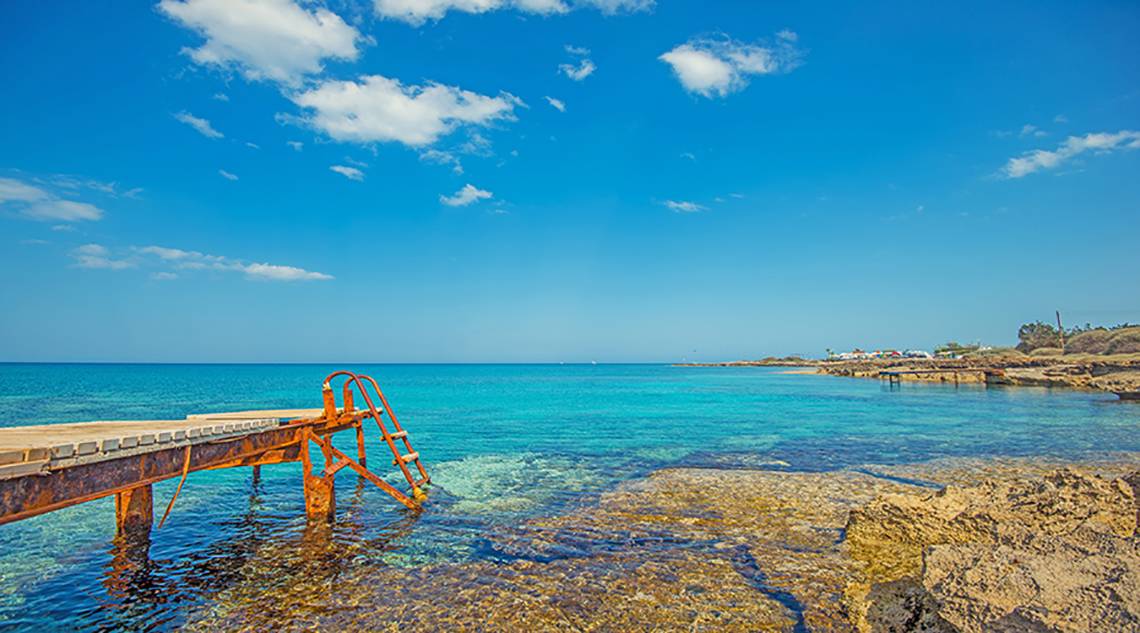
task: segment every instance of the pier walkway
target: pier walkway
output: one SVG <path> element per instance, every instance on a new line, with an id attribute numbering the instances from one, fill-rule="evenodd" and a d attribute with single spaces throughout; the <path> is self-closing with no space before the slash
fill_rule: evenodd
<path id="1" fill-rule="evenodd" d="M 302 485 L 309 517 L 331 517 L 335 510 L 334 475 L 348 467 L 410 509 L 417 511 L 430 478 L 375 380 L 347 372 L 335 372 L 322 383 L 323 408 L 248 411 L 192 414 L 181 420 L 107 421 L 0 428 L 0 525 L 115 494 L 117 524 L 120 531 L 150 529 L 153 519 L 152 483 L 180 476 L 181 480 L 162 518 L 168 515 L 189 472 L 250 465 L 256 478 L 262 465 L 300 461 L 303 466 Z M 411 488 L 406 495 L 367 468 L 364 427 L 366 420 L 374 420 L 393 459 Z M 355 429 L 358 454 L 353 458 L 332 446 L 331 438 L 336 432 Z M 329 381 L 344 377 L 342 406 L 338 407 Z M 314 444 L 324 458 L 324 468 L 315 472 L 309 452 Z M 354 386 L 366 406 L 358 409 L 354 405 Z M 367 388 L 381 401 L 378 409 Z"/>

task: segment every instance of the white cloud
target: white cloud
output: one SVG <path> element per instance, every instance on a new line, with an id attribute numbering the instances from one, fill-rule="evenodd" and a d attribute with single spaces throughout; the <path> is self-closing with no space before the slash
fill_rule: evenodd
<path id="1" fill-rule="evenodd" d="M 1055 150 L 1032 150 L 1009 160 L 1000 172 L 1008 179 L 1020 178 L 1041 170 L 1055 168 L 1066 161 L 1083 153 L 1090 151 L 1100 154 L 1106 154 L 1119 150 L 1129 150 L 1140 149 L 1140 132 L 1127 130 L 1114 133 L 1090 133 L 1083 136 L 1070 136 Z"/>
<path id="2" fill-rule="evenodd" d="M 526 105 L 515 96 L 505 92 L 493 97 L 434 82 L 419 86 L 401 84 L 398 80 L 374 75 L 362 77 L 359 81 L 324 81 L 311 89 L 294 95 L 290 98 L 298 105 L 309 112 L 299 120 L 305 124 L 323 132 L 336 140 L 363 143 L 396 141 L 412 147 L 428 146 L 461 126 L 485 126 L 500 120 L 515 120 L 514 107 Z"/>
<path id="3" fill-rule="evenodd" d="M 173 280 L 178 278 L 178 275 L 176 273 L 168 272 L 156 272 L 149 275 L 152 280 L 160 281 Z"/>
<path id="4" fill-rule="evenodd" d="M 215 100 L 223 102 L 228 102 L 231 100 L 227 94 L 219 92 L 220 93 L 216 93 L 211 97 Z"/>
<path id="5" fill-rule="evenodd" d="M 750 44 L 736 41 L 726 37 L 692 39 L 659 56 L 660 60 L 670 65 L 681 84 L 688 91 L 709 98 L 716 96 L 724 97 L 745 88 L 751 75 L 764 75 L 789 72 L 799 65 L 802 54 L 794 45 L 794 32 L 782 32 L 774 43 Z"/>
<path id="6" fill-rule="evenodd" d="M 322 7 L 309 10 L 290 0 L 160 0 L 158 7 L 162 12 L 203 36 L 206 42 L 196 49 L 183 49 L 197 64 L 237 69 L 249 80 L 269 80 L 297 86 L 304 76 L 321 73 L 325 59 L 355 60 L 359 54 L 357 42 L 362 39 L 359 32 L 334 13 Z"/>
<path id="7" fill-rule="evenodd" d="M 561 112 L 566 112 L 566 107 L 564 102 L 558 99 L 546 95 L 545 99 L 550 105 L 556 109 Z"/>
<path id="8" fill-rule="evenodd" d="M 1030 136 L 1041 138 L 1042 137 L 1047 136 L 1047 132 L 1039 129 L 1035 126 L 1031 124 L 1026 124 L 1020 129 L 1019 136 L 1023 138 Z"/>
<path id="9" fill-rule="evenodd" d="M 577 65 L 566 63 L 558 65 L 559 71 L 564 74 L 569 78 L 575 81 L 581 81 L 592 74 L 596 69 L 595 64 L 589 59 L 582 59 Z"/>
<path id="10" fill-rule="evenodd" d="M 655 6 L 655 0 L 577 0 L 574 6 L 586 6 L 596 8 L 604 14 L 610 15 L 620 13 L 646 11 L 652 10 Z"/>
<path id="11" fill-rule="evenodd" d="M 358 181 L 364 181 L 364 174 L 361 170 L 354 167 L 339 165 L 334 165 L 329 167 L 330 170 L 343 176 L 351 180 Z"/>
<path id="12" fill-rule="evenodd" d="M 587 56 L 591 53 L 590 49 L 573 45 L 568 44 L 564 46 L 564 50 L 568 53 L 572 55 L 583 56 Z"/>
<path id="13" fill-rule="evenodd" d="M 108 250 L 104 246 L 92 243 L 80 246 L 72 250 L 71 255 L 75 261 L 77 266 L 83 268 L 117 270 L 133 267 L 134 263 L 130 261 L 121 259 L 112 259 Z"/>
<path id="14" fill-rule="evenodd" d="M 464 186 L 452 196 L 440 195 L 440 202 L 448 206 L 466 206 L 484 199 L 489 199 L 493 197 L 492 192 L 479 189 L 469 183 Z"/>
<path id="15" fill-rule="evenodd" d="M 420 160 L 431 163 L 443 165 L 451 165 L 454 173 L 461 174 L 464 172 L 461 162 L 453 153 L 446 151 L 434 149 L 427 149 L 419 154 Z"/>
<path id="16" fill-rule="evenodd" d="M 298 152 L 302 151 L 304 146 L 303 142 L 297 141 L 287 141 L 286 144 L 293 149 Z"/>
<path id="17" fill-rule="evenodd" d="M 1059 124 L 1064 124 L 1069 122 L 1066 116 L 1062 114 L 1059 114 L 1054 117 L 1053 122 Z"/>
<path id="18" fill-rule="evenodd" d="M 245 145 L 250 148 L 253 149 L 257 150 L 261 149 L 260 146 L 254 143 L 250 142 L 246 142 Z"/>
<path id="19" fill-rule="evenodd" d="M 193 128 L 206 137 L 214 139 L 224 138 L 224 134 L 214 129 L 209 121 L 205 119 L 197 117 L 186 111 L 182 111 L 173 115 L 175 119 Z"/>
<path id="20" fill-rule="evenodd" d="M 696 161 L 697 159 L 696 155 L 691 152 L 681 152 L 680 157 L 693 161 Z"/>
<path id="21" fill-rule="evenodd" d="M 291 266 L 275 265 L 264 263 L 254 263 L 246 266 L 242 269 L 248 278 L 261 280 L 286 281 L 330 280 L 334 277 L 323 273 L 314 272 Z"/>
<path id="22" fill-rule="evenodd" d="M 105 182 L 93 179 L 59 174 L 47 176 L 43 179 L 35 179 L 36 183 L 48 184 L 52 186 L 73 191 L 81 189 L 87 189 L 118 198 L 119 197 L 135 199 L 142 192 L 141 188 L 124 189 L 118 182 Z"/>
<path id="23" fill-rule="evenodd" d="M 0 178 L 0 208 L 8 209 L 32 220 L 60 222 L 95 221 L 103 218 L 103 210 L 91 204 L 64 199 L 45 189 L 19 180 L 8 178 Z"/>
<path id="24" fill-rule="evenodd" d="M 654 0 L 435 0 L 374 0 L 374 7 L 376 14 L 384 18 L 399 20 L 415 26 L 419 26 L 430 20 L 440 20 L 450 11 L 478 14 L 499 10 L 512 9 L 522 12 L 543 15 L 562 14 L 579 7 L 596 9 L 606 14 L 647 10 L 654 6 Z"/>
<path id="25" fill-rule="evenodd" d="M 663 204 L 672 211 L 680 213 L 694 213 L 707 210 L 707 207 L 690 201 L 680 201 L 666 200 Z"/>
<path id="26" fill-rule="evenodd" d="M 206 254 L 200 252 L 152 245 L 133 249 L 134 253 L 152 257 L 159 265 L 172 266 L 178 270 L 209 270 L 223 272 L 235 272 L 244 274 L 248 279 L 263 280 L 290 281 L 325 280 L 334 279 L 329 275 L 290 266 L 261 263 L 248 263 L 223 256 Z M 153 274 L 152 278 L 163 275 L 175 275 L 169 271 L 160 271 Z M 173 279 L 165 276 L 162 279 Z"/>
<path id="27" fill-rule="evenodd" d="M 231 181 L 235 181 L 240 180 L 238 176 L 225 170 L 219 168 L 218 173 L 224 178 Z"/>

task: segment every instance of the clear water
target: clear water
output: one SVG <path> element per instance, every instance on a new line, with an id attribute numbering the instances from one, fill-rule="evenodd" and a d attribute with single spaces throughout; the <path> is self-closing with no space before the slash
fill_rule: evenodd
<path id="1" fill-rule="evenodd" d="M 908 384 L 892 392 L 876 381 L 791 374 L 764 368 L 681 368 L 655 365 L 591 366 L 353 366 L 379 380 L 435 481 L 428 511 L 415 518 L 347 471 L 338 476 L 338 517 L 333 527 L 321 537 L 320 552 L 336 552 L 330 574 L 352 573 L 358 579 L 378 570 L 499 559 L 488 538 L 532 517 L 562 513 L 623 481 L 669 465 L 825 470 L 856 464 L 911 462 L 937 457 L 1001 454 L 1072 457 L 1103 450 L 1140 450 L 1140 405 L 1119 402 L 1115 396 L 1059 390 Z M 105 499 L 0 527 L 0 630 L 170 629 L 193 623 L 243 592 L 294 581 L 315 537 L 304 519 L 299 464 L 264 467 L 260 484 L 254 485 L 248 468 L 191 474 L 168 524 L 141 547 L 114 539 L 113 500 Z M 321 378 L 337 367 L 308 365 L 0 365 L 0 426 L 110 419 L 172 419 L 189 413 L 254 408 L 319 407 Z M 175 483 L 156 484 L 156 507 L 164 507 Z M 352 438 L 344 434 L 337 443 L 351 452 Z"/>

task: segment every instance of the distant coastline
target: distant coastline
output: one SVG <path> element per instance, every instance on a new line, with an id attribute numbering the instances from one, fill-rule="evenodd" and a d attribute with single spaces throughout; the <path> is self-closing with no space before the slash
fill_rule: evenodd
<path id="1" fill-rule="evenodd" d="M 707 363 L 685 363 L 673 365 L 679 367 L 776 367 L 799 368 L 805 370 L 785 373 L 810 374 L 863 378 L 881 378 L 890 373 L 899 381 L 954 383 L 985 383 L 993 385 L 1065 388 L 1113 392 L 1123 399 L 1140 399 L 1140 354 L 1039 356 L 1015 356 L 998 354 L 952 359 L 903 359 L 827 360 L 792 358 L 774 358 Z"/>

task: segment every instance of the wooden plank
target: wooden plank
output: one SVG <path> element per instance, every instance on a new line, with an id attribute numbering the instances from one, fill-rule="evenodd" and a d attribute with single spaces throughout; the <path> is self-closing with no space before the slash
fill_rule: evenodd
<path id="1" fill-rule="evenodd" d="M 232 412 L 205 413 L 188 415 L 186 419 L 237 420 L 273 419 L 282 420 L 301 418 L 316 418 L 323 417 L 324 409 L 272 409 L 270 410 L 256 410 Z"/>

